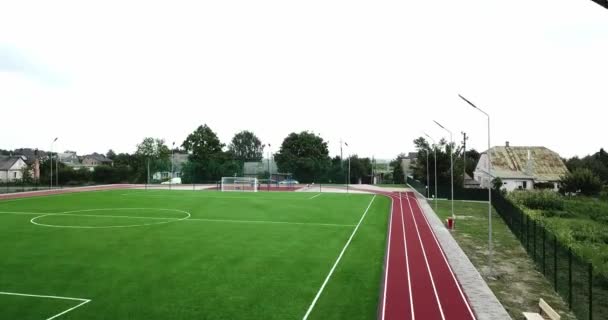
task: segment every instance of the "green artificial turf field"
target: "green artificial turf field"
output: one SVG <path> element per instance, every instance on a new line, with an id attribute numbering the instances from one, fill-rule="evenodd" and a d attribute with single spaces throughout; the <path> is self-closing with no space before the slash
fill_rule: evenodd
<path id="1" fill-rule="evenodd" d="M 371 195 L 322 194 L 275 192 L 243 193 L 231 192 L 115 190 L 0 201 L 0 319 L 38 320 L 67 319 L 302 319 L 308 310 L 365 211 L 369 209 L 311 311 L 309 319 L 372 319 L 376 316 L 385 246 L 390 199 Z"/>

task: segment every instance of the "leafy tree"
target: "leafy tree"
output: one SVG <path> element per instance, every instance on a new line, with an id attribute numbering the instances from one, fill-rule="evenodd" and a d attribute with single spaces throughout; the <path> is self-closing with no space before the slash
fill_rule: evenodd
<path id="1" fill-rule="evenodd" d="M 393 169 L 393 182 L 397 184 L 404 184 L 405 182 L 405 178 L 403 169 L 402 164 L 402 160 L 406 158 L 406 154 L 400 153 L 394 160 L 390 162 L 390 165 Z"/>
<path id="2" fill-rule="evenodd" d="M 441 139 L 438 144 L 434 146 L 436 152 L 423 136 L 414 140 L 414 145 L 418 151 L 417 156 L 417 160 L 410 165 L 415 179 L 427 184 L 426 180 L 427 178 L 427 151 L 429 154 L 429 179 L 434 182 L 435 176 L 435 163 L 434 156 L 437 155 L 437 182 L 439 186 L 451 184 L 451 169 L 450 151 L 454 149 L 453 159 L 454 163 L 454 186 L 461 186 L 463 182 L 463 164 L 461 154 L 461 148 L 456 148 L 456 144 L 448 143 L 445 139 Z"/>
<path id="3" fill-rule="evenodd" d="M 501 190 L 503 186 L 503 182 L 501 178 L 499 177 L 497 177 L 492 180 L 492 189 L 498 191 L 500 191 Z"/>
<path id="4" fill-rule="evenodd" d="M 116 153 L 111 149 L 107 152 L 106 156 L 108 159 L 113 160 L 116 158 Z"/>
<path id="5" fill-rule="evenodd" d="M 182 146 L 187 152 L 191 152 L 190 159 L 193 161 L 205 161 L 216 157 L 222 153 L 222 148 L 225 146 L 220 141 L 215 132 L 205 124 L 200 126 L 186 138 L 182 144 Z"/>
<path id="6" fill-rule="evenodd" d="M 480 158 L 480 153 L 474 149 L 469 149 L 471 150 L 466 151 L 466 172 L 471 178 L 472 176 L 473 178 L 475 169 Z"/>
<path id="7" fill-rule="evenodd" d="M 252 132 L 245 130 L 235 134 L 228 148 L 230 153 L 233 154 L 234 158 L 243 161 L 260 161 L 263 156 L 263 147 L 261 142 L 259 138 Z"/>
<path id="8" fill-rule="evenodd" d="M 167 171 L 170 167 L 170 149 L 165 145 L 165 141 L 162 139 L 157 139 L 150 137 L 146 137 L 141 143 L 137 145 L 137 149 L 135 153 L 135 157 L 136 161 L 135 165 L 136 171 L 136 176 L 138 181 L 147 181 L 147 166 L 150 165 L 150 176 L 155 172 L 162 171 Z"/>
<path id="9" fill-rule="evenodd" d="M 564 193 L 580 193 L 584 195 L 591 196 L 598 195 L 602 189 L 602 183 L 600 179 L 590 170 L 585 168 L 578 168 L 571 172 L 569 172 L 560 180 L 561 186 L 561 191 Z"/>
<path id="10" fill-rule="evenodd" d="M 307 131 L 289 134 L 284 140 L 279 151 L 275 156 L 275 160 L 280 171 L 287 173 L 292 173 L 294 177 L 302 182 L 310 182 L 328 170 L 330 164 L 327 143 L 319 136 Z"/>

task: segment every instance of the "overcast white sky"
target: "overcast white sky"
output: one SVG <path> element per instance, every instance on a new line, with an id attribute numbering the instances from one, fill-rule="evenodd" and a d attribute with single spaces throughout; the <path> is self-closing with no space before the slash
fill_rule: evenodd
<path id="1" fill-rule="evenodd" d="M 237 130 L 250 129 L 276 150 L 285 136 L 292 131 L 311 130 L 329 141 L 331 154 L 338 154 L 340 137 L 349 143 L 352 153 L 390 159 L 400 152 L 413 151 L 412 140 L 424 131 L 438 138 L 446 134 L 432 123 L 433 118 L 451 129 L 459 142 L 463 130 L 470 135 L 469 145 L 479 150 L 486 150 L 485 117 L 462 102 L 456 94 L 460 93 L 493 115 L 492 144 L 545 145 L 564 156 L 585 155 L 606 146 L 604 128 L 608 103 L 608 11 L 589 0 L 517 0 L 357 1 L 316 0 L 155 2 L 147 1 L 4 1 L 0 7 L 0 149 L 27 147 L 49 149 L 52 138 L 60 137 L 55 148 L 75 150 L 80 154 L 105 151 L 132 152 L 145 135 L 180 143 L 200 124 L 207 123 L 226 144 Z"/>

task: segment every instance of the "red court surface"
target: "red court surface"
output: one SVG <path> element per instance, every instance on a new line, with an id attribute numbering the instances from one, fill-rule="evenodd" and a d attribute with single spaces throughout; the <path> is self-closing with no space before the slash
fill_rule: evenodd
<path id="1" fill-rule="evenodd" d="M 462 290 L 429 223 L 421 209 L 413 192 L 394 192 L 384 194 L 392 198 L 391 216 L 389 222 L 389 230 L 383 284 L 380 300 L 379 313 L 379 319 L 398 319 L 443 320 L 447 319 L 462 320 L 476 319 Z"/>

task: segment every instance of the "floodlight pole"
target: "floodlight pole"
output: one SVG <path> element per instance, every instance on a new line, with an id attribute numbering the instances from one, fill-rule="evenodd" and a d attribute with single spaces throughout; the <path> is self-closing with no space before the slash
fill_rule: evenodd
<path id="1" fill-rule="evenodd" d="M 425 151 L 426 155 L 426 162 L 427 176 L 426 183 L 427 195 L 427 199 L 429 198 L 430 194 L 429 195 L 430 190 L 429 181 L 430 180 L 429 175 L 429 152 L 428 147 Z"/>
<path id="2" fill-rule="evenodd" d="M 434 197 L 435 211 L 437 211 L 437 155 L 436 151 L 437 151 L 436 141 L 432 137 L 425 133 L 424 133 L 427 137 L 433 141 L 434 159 L 434 174 L 435 186 L 434 184 L 435 190 Z"/>
<path id="3" fill-rule="evenodd" d="M 452 218 L 455 222 L 454 205 L 454 187 L 453 166 L 453 137 L 452 132 L 440 124 L 436 121 L 434 121 L 435 123 L 450 134 L 450 163 L 451 185 L 451 208 Z"/>
<path id="4" fill-rule="evenodd" d="M 350 149 L 349 145 L 345 142 L 344 141 L 344 145 L 348 147 L 349 147 L 348 166 L 348 172 L 346 180 L 346 183 L 347 193 L 349 193 L 350 178 L 351 168 L 351 156 Z"/>
<path id="5" fill-rule="evenodd" d="M 172 143 L 171 161 L 171 167 L 170 184 L 170 189 L 172 189 L 172 184 L 174 172 L 174 150 L 175 142 Z"/>
<path id="6" fill-rule="evenodd" d="M 51 151 L 49 156 L 50 162 L 50 189 L 52 189 L 53 183 L 53 148 L 54 144 L 58 139 L 58 137 L 57 137 L 52 141 L 51 146 Z M 8 175 L 7 177 L 7 182 L 8 180 Z"/>
<path id="7" fill-rule="evenodd" d="M 490 115 L 481 109 L 465 98 L 460 94 L 459 97 L 471 106 L 480 112 L 487 116 L 487 121 L 487 156 L 488 184 L 488 258 L 489 270 L 492 274 L 492 256 L 493 252 L 492 239 L 492 199 L 491 190 L 492 186 L 491 159 L 491 154 L 490 150 L 491 146 L 490 137 Z"/>

